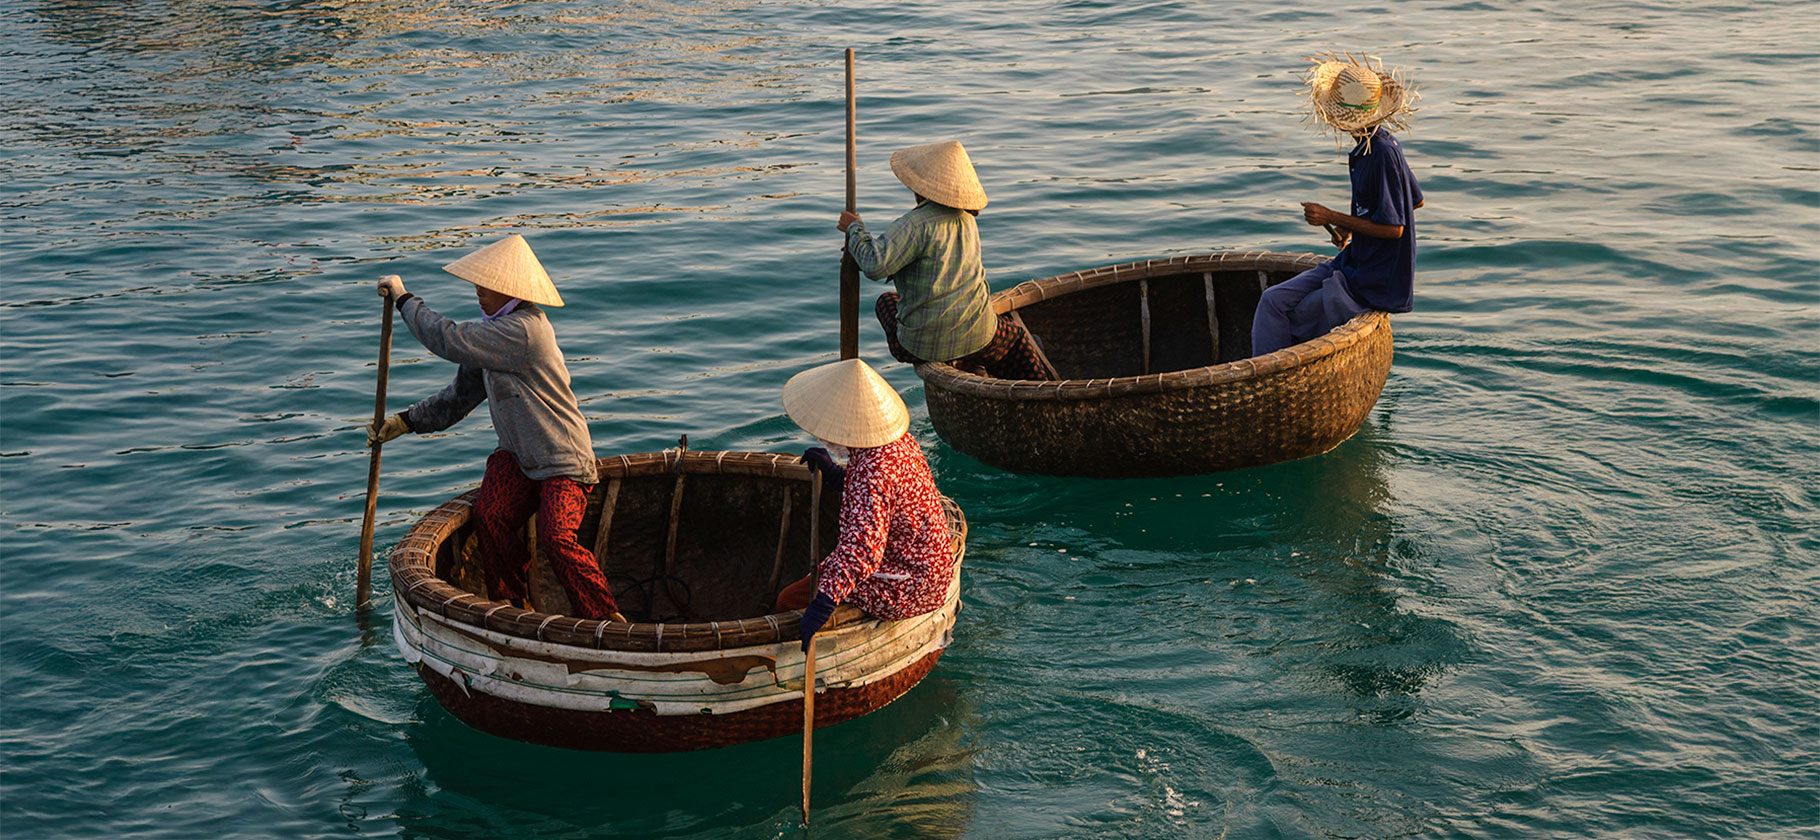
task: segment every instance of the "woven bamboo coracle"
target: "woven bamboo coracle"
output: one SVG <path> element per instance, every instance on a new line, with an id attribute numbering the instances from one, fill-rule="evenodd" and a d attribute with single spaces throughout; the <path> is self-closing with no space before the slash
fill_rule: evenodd
<path id="1" fill-rule="evenodd" d="M 1318 255 L 1252 252 L 1204 254 L 1116 265 L 1026 282 L 991 296 L 994 312 L 1013 315 L 1025 324 L 1062 380 L 1053 381 L 1002 380 L 965 372 L 945 363 L 918 364 L 931 420 L 938 434 L 951 446 L 986 463 L 1011 471 L 1098 477 L 1137 477 L 1197 474 L 1271 464 L 1326 452 L 1350 437 L 1364 421 L 1386 382 L 1392 358 L 1392 335 L 1387 314 L 1366 312 L 1323 336 L 1261 357 L 1249 358 L 1252 319 L 1263 290 L 1322 262 Z"/>
<path id="2" fill-rule="evenodd" d="M 416 523 L 390 556 L 397 645 L 445 708 L 471 726 L 502 737 L 559 747 L 629 752 L 663 752 L 717 747 L 801 732 L 804 658 L 797 630 L 801 612 L 770 613 L 776 590 L 809 573 L 810 472 L 797 456 L 770 453 L 668 452 L 604 458 L 577 537 L 594 548 L 628 622 L 576 619 L 545 557 L 535 547 L 535 527 L 525 528 L 533 557 L 529 611 L 487 599 L 470 509 L 474 491 L 443 504 Z M 948 642 L 959 603 L 958 574 L 940 610 L 902 621 L 881 621 L 844 604 L 818 636 L 816 726 L 838 723 L 880 708 L 908 690 L 932 668 Z M 823 493 L 821 546 L 837 543 L 839 494 Z M 947 498 L 942 499 L 958 563 L 964 552 L 966 519 Z"/>

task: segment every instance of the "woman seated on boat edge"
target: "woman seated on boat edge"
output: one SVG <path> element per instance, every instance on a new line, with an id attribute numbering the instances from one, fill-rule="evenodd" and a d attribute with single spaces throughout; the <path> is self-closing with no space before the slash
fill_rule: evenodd
<path id="1" fill-rule="evenodd" d="M 842 211 L 836 227 L 846 234 L 847 252 L 866 275 L 876 281 L 891 281 L 897 291 L 883 293 L 876 301 L 875 314 L 882 325 L 891 355 L 900 362 L 944 361 L 999 378 L 1044 380 L 1050 378 L 1036 355 L 1028 332 L 1007 316 L 994 316 L 988 299 L 990 290 L 985 280 L 976 218 L 988 200 L 964 147 L 954 140 L 901 149 L 890 157 L 893 173 L 913 194 L 917 205 L 877 236 L 871 236 L 857 212 Z"/>
<path id="2" fill-rule="evenodd" d="M 908 432 L 908 409 L 899 395 L 866 362 L 851 358 L 798 373 L 783 387 L 782 399 L 786 412 L 797 425 L 825 443 L 803 453 L 812 470 L 821 476 L 826 489 L 840 493 L 839 537 L 833 550 L 818 561 L 819 576 L 806 576 L 780 591 L 775 611 L 804 610 L 799 627 L 804 651 L 840 603 L 849 601 L 880 620 L 899 620 L 933 612 L 942 606 L 957 569 L 947 519 L 922 448 Z M 849 465 L 844 469 L 834 462 L 838 454 L 845 454 Z"/>
<path id="3" fill-rule="evenodd" d="M 1334 258 L 1268 289 L 1259 301 L 1252 327 L 1252 356 L 1261 356 L 1325 334 L 1366 311 L 1400 313 L 1412 310 L 1416 244 L 1413 209 L 1423 207 L 1424 197 L 1390 128 L 1406 128 L 1418 93 L 1398 72 L 1351 57 L 1329 56 L 1310 69 L 1305 80 L 1316 126 L 1351 137 L 1356 144 L 1348 154 L 1351 188 L 1351 214 L 1343 214 L 1311 201 L 1302 203 L 1305 222 L 1327 227 L 1341 252 Z"/>
<path id="4" fill-rule="evenodd" d="M 399 275 L 380 277 L 379 294 L 392 300 L 409 331 L 432 354 L 460 365 L 453 381 L 439 392 L 367 429 L 368 447 L 411 433 L 424 434 L 452 427 L 482 402 L 487 402 L 499 444 L 490 457 L 472 511 L 483 553 L 488 598 L 525 607 L 531 558 L 518 533 L 533 514 L 537 515 L 537 539 L 579 618 L 625 620 L 592 552 L 577 541 L 576 534 L 598 475 L 588 428 L 570 385 L 570 377 L 543 306 L 563 307 L 562 297 L 522 236 L 514 234 L 444 266 L 444 270 L 473 284 L 483 319 L 458 323 L 439 314 L 405 288 Z"/>

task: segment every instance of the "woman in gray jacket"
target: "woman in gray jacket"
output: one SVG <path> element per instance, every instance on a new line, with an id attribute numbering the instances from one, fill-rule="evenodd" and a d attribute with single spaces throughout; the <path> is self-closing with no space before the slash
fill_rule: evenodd
<path id="1" fill-rule="evenodd" d="M 562 307 L 561 297 L 524 239 L 515 234 L 443 267 L 446 271 L 474 284 L 483 319 L 459 323 L 444 317 L 406 290 L 396 274 L 380 278 L 379 293 L 393 300 L 408 330 L 430 352 L 460 366 L 450 385 L 368 430 L 369 446 L 409 432 L 423 434 L 449 428 L 486 400 L 500 446 L 491 456 L 472 512 L 484 550 L 488 597 L 524 606 L 530 558 L 523 542 L 513 536 L 535 512 L 538 516 L 538 538 L 579 617 L 623 620 L 596 558 L 575 537 L 597 475 L 589 432 L 570 386 L 570 378 L 550 324 L 539 305 Z"/>

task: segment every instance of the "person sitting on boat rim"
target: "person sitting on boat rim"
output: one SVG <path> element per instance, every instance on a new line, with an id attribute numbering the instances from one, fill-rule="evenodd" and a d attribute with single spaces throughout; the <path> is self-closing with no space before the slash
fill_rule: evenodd
<path id="1" fill-rule="evenodd" d="M 1036 380 L 1049 379 L 1025 331 L 1007 316 L 994 316 L 988 301 L 976 216 L 988 200 L 964 147 L 955 140 L 902 149 L 889 158 L 894 175 L 915 194 L 916 207 L 892 223 L 881 236 L 871 236 L 858 214 L 843 210 L 836 227 L 846 234 L 848 252 L 865 274 L 876 281 L 891 281 L 897 290 L 878 297 L 874 311 L 884 329 L 891 356 L 901 362 L 950 361 L 965 369 L 982 368 L 996 378 Z"/>
<path id="2" fill-rule="evenodd" d="M 575 539 L 588 494 L 598 479 L 589 430 L 570 387 L 570 377 L 543 306 L 564 306 L 560 294 L 522 236 L 512 235 L 444 266 L 444 270 L 473 284 L 483 317 L 479 321 L 457 322 L 440 315 L 406 289 L 396 274 L 380 278 L 379 295 L 391 298 L 412 335 L 430 352 L 460 366 L 453 381 L 441 391 L 367 429 L 369 447 L 409 432 L 423 434 L 450 428 L 486 400 L 500 446 L 488 459 L 486 471 L 472 508 L 485 558 L 488 597 L 524 607 L 530 558 L 525 543 L 515 535 L 536 512 L 538 545 L 545 551 L 579 618 L 624 620 L 594 555 Z"/>
<path id="3" fill-rule="evenodd" d="M 861 359 L 848 359 L 801 372 L 786 383 L 781 396 L 787 414 L 797 425 L 825 443 L 804 453 L 811 470 L 821 475 L 825 490 L 840 493 L 839 537 L 834 550 L 819 560 L 820 584 L 811 592 L 812 577 L 806 576 L 780 591 L 776 611 L 804 610 L 799 627 L 804 651 L 838 604 L 850 601 L 880 620 L 898 620 L 928 613 L 942 607 L 956 570 L 948 522 L 923 451 L 908 431 L 908 411 L 903 401 L 885 380 Z M 848 465 L 843 469 L 833 459 L 844 456 Z"/>
<path id="4" fill-rule="evenodd" d="M 1414 209 L 1423 206 L 1423 195 L 1390 128 L 1405 129 L 1418 95 L 1411 84 L 1373 60 L 1362 61 L 1349 55 L 1319 60 L 1305 78 L 1315 120 L 1327 129 L 1350 136 L 1357 143 L 1348 155 L 1351 186 L 1350 215 L 1309 201 L 1302 204 L 1307 224 L 1328 226 L 1340 251 L 1336 257 L 1265 291 L 1255 313 L 1252 334 L 1252 354 L 1257 357 L 1320 336 L 1365 311 L 1406 312 L 1412 310 L 1415 255 Z"/>

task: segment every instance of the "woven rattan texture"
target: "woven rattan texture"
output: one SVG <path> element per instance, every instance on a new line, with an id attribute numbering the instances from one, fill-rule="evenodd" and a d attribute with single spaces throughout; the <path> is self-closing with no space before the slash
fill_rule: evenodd
<path id="1" fill-rule="evenodd" d="M 1199 474 L 1275 463 L 1325 452 L 1351 436 L 1364 421 L 1386 381 L 1392 358 L 1392 338 L 1387 315 L 1369 312 L 1319 338 L 1265 356 L 1206 364 L 1213 351 L 1204 288 L 1213 285 L 1222 359 L 1248 350 L 1250 318 L 1264 285 L 1280 282 L 1320 262 L 1316 255 L 1247 253 L 1202 255 L 1119 265 L 1029 282 L 992 296 L 995 311 L 1018 310 L 1066 379 L 1058 382 L 1021 382 L 970 375 L 942 363 L 918 366 L 935 431 L 957 450 L 1009 471 L 1104 477 L 1135 477 Z M 1148 286 L 1151 372 L 1144 374 L 1141 293 Z M 1198 303 L 1191 292 L 1197 285 L 1204 290 Z"/>

